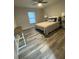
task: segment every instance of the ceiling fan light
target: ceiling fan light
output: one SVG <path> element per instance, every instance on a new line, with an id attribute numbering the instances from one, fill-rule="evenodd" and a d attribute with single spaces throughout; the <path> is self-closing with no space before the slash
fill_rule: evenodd
<path id="1" fill-rule="evenodd" d="M 38 3 L 39 8 L 40 7 L 44 5 L 42 3 Z"/>

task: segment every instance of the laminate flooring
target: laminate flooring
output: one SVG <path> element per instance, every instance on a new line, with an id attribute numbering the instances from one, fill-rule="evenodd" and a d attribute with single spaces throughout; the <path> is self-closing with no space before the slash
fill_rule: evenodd
<path id="1" fill-rule="evenodd" d="M 51 32 L 51 34 L 50 32 L 48 36 L 46 36 L 39 31 L 37 30 L 34 29 L 36 28 L 32 28 L 25 30 L 24 33 L 27 45 L 24 49 L 21 50 L 23 50 L 22 53 L 21 53 L 17 56 L 19 56 L 19 59 L 65 59 L 65 31 L 63 28 L 59 28 L 56 30 Z"/>

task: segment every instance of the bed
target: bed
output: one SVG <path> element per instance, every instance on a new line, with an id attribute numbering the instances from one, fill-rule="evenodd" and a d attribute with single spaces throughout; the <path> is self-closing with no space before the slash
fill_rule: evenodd
<path id="1" fill-rule="evenodd" d="M 59 22 L 55 21 L 44 21 L 46 22 L 41 22 L 36 24 L 35 27 L 35 28 L 43 31 L 45 35 L 48 35 L 48 33 L 53 31 L 59 27 Z"/>

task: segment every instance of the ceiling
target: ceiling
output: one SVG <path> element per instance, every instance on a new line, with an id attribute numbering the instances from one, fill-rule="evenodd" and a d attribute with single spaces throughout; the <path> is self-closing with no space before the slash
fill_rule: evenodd
<path id="1" fill-rule="evenodd" d="M 38 6 L 36 5 L 32 5 L 33 1 L 31 0 L 14 0 L 14 3 L 15 7 L 25 7 L 32 8 L 36 8 Z M 44 8 L 45 7 L 58 1 L 60 0 L 43 0 L 49 2 L 46 4 L 44 4 Z"/>

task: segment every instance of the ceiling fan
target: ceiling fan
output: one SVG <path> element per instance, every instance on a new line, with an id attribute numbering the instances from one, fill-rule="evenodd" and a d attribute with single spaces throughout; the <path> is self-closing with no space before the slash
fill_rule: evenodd
<path id="1" fill-rule="evenodd" d="M 34 5 L 38 4 L 36 5 L 41 6 L 44 4 L 49 3 L 47 1 L 39 0 L 31 0 L 35 3 L 32 4 Z"/>

